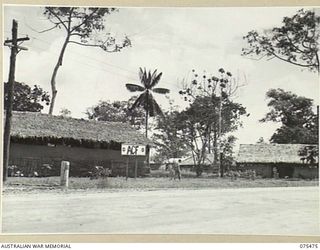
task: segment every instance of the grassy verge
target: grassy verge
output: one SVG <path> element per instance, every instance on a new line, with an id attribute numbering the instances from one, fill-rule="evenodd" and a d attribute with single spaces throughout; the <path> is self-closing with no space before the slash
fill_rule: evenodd
<path id="1" fill-rule="evenodd" d="M 241 178 L 233 181 L 228 178 L 184 178 L 180 181 L 176 180 L 171 180 L 168 178 L 157 178 L 153 177 L 147 178 L 139 178 L 135 179 L 131 178 L 127 180 L 123 177 L 90 180 L 89 178 L 71 178 L 69 180 L 69 189 L 77 190 L 78 189 L 111 189 L 115 190 L 118 189 L 141 190 L 168 189 L 172 188 L 185 189 L 195 189 L 218 188 L 242 188 L 265 187 L 287 187 L 310 186 L 319 186 L 319 180 L 282 179 L 262 179 L 250 180 Z M 4 192 L 10 192 L 23 191 L 60 189 L 59 182 L 61 178 L 58 177 L 34 178 L 10 177 L 4 185 Z"/>

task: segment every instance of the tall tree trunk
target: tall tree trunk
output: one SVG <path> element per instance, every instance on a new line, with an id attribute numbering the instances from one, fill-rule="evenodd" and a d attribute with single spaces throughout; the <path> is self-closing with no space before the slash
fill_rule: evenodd
<path id="1" fill-rule="evenodd" d="M 218 148 L 217 143 L 218 145 L 217 140 L 217 133 L 216 128 L 214 128 L 213 135 L 213 144 L 214 160 L 214 164 L 216 167 L 218 160 Z M 216 125 L 217 124 L 213 125 L 216 126 Z"/>
<path id="2" fill-rule="evenodd" d="M 148 124 L 149 112 L 150 111 L 146 110 L 146 119 L 145 124 L 146 128 L 146 132 L 145 135 L 146 133 L 146 138 L 148 138 Z"/>
<path id="3" fill-rule="evenodd" d="M 317 65 L 318 76 L 320 76 L 320 61 L 318 52 L 315 53 L 316 57 Z"/>
<path id="4" fill-rule="evenodd" d="M 147 100 L 146 115 L 146 138 L 148 138 L 148 126 L 149 110 L 149 93 L 147 89 Z M 148 147 L 147 154 L 147 166 L 149 170 L 150 168 L 150 149 L 149 145 L 146 146 Z"/>
<path id="5" fill-rule="evenodd" d="M 219 109 L 218 132 L 218 141 L 217 146 L 218 150 L 217 154 L 219 158 L 218 160 L 218 164 L 219 168 L 220 176 L 223 175 L 223 174 L 221 166 L 221 144 L 222 126 L 222 87 L 220 87 L 219 105 Z"/>
<path id="6" fill-rule="evenodd" d="M 54 68 L 53 73 L 51 79 L 51 85 L 52 95 L 49 110 L 49 114 L 52 115 L 55 103 L 56 95 L 57 95 L 56 82 L 56 75 L 57 77 L 58 70 L 62 64 L 65 51 L 70 38 L 70 36 L 67 36 L 65 41 L 60 52 L 60 54 L 57 62 Z"/>

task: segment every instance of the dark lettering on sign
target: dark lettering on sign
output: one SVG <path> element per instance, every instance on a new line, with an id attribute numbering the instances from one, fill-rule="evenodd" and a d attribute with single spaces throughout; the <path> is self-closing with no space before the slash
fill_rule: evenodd
<path id="1" fill-rule="evenodd" d="M 127 154 L 130 155 L 136 155 L 138 150 L 139 146 L 128 146 L 127 149 Z"/>

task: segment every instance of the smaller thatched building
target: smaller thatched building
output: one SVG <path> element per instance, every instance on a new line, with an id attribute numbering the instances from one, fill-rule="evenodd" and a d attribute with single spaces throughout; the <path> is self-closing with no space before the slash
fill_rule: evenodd
<path id="1" fill-rule="evenodd" d="M 138 170 L 138 176 L 144 175 L 147 170 L 145 164 L 146 156 L 125 156 L 121 155 L 121 144 L 123 143 L 148 146 L 152 143 L 141 133 L 140 133 L 128 124 L 120 123 L 93 121 L 44 114 L 31 112 L 13 112 L 11 134 L 10 157 L 9 164 L 17 167 L 25 176 L 41 170 L 44 166 L 50 166 L 50 170 L 48 175 L 59 175 L 61 160 L 70 161 L 70 176 L 87 176 L 89 171 L 95 166 L 100 166 L 111 169 L 114 176 L 121 175 L 125 175 L 125 170 L 128 162 L 129 166 L 129 176 L 133 176 L 136 163 Z"/>
<path id="2" fill-rule="evenodd" d="M 256 170 L 257 175 L 267 178 L 273 178 L 276 172 L 280 178 L 310 178 L 308 179 L 318 178 L 319 174 L 318 155 L 312 155 L 311 151 L 318 151 L 318 145 L 290 144 L 270 144 L 263 143 L 259 144 L 241 144 L 240 146 L 238 155 L 236 159 L 238 170 Z"/>
<path id="3" fill-rule="evenodd" d="M 194 161 L 194 157 L 193 156 L 189 156 L 189 157 L 182 159 L 180 163 L 181 168 L 184 169 L 194 170 L 196 165 Z M 208 171 L 213 168 L 214 162 L 214 154 L 212 153 L 207 153 L 204 161 L 202 165 L 204 171 Z"/>

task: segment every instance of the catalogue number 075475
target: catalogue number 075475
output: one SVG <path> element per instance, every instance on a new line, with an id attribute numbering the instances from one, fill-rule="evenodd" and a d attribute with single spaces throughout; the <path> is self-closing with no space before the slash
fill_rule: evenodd
<path id="1" fill-rule="evenodd" d="M 300 243 L 300 248 L 305 249 L 318 249 L 318 243 L 302 243 L 301 245 Z"/>

